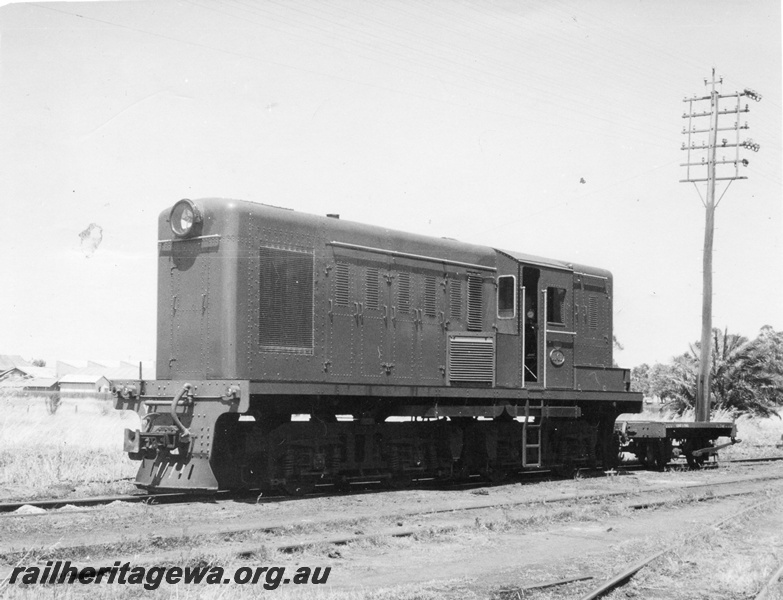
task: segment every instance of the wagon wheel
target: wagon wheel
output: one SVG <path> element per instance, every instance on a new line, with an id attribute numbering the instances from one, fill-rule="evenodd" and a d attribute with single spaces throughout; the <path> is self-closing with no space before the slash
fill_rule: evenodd
<path id="1" fill-rule="evenodd" d="M 653 455 L 651 441 L 644 439 L 646 440 L 636 440 L 636 446 L 634 454 L 635 454 L 637 459 L 644 468 L 648 469 L 653 466 L 651 459 Z"/>
<path id="2" fill-rule="evenodd" d="M 663 471 L 667 465 L 670 454 L 670 442 L 667 438 L 651 440 L 648 444 L 647 449 L 650 466 L 656 470 Z"/>

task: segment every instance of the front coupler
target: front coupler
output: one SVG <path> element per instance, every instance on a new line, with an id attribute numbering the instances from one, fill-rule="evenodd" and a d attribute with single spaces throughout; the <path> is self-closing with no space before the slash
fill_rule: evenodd
<path id="1" fill-rule="evenodd" d="M 119 410 L 133 410 L 141 416 L 141 428 L 137 430 L 126 429 L 124 435 L 124 448 L 131 459 L 142 461 L 134 484 L 145 489 L 203 491 L 214 491 L 224 486 L 215 473 L 212 464 L 216 422 L 221 415 L 228 413 L 245 413 L 249 406 L 249 382 L 233 380 L 158 381 L 119 381 L 114 384 L 115 408 Z"/>

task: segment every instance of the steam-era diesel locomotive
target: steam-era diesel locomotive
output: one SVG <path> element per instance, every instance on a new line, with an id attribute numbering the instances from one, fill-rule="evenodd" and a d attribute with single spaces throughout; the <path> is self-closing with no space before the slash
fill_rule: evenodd
<path id="1" fill-rule="evenodd" d="M 145 489 L 211 490 L 248 487 L 303 493 L 319 483 L 341 485 L 372 480 L 399 487 L 417 479 L 481 476 L 493 479 L 524 469 L 610 465 L 617 455 L 612 433 L 616 415 L 641 410 L 641 395 L 629 391 L 629 370 L 612 367 L 612 277 L 608 271 L 481 246 L 412 234 L 238 200 L 186 198 L 159 217 L 157 380 L 115 381 L 116 408 L 140 413 L 141 430 L 125 432 L 125 450 L 141 463 L 135 483 Z"/>

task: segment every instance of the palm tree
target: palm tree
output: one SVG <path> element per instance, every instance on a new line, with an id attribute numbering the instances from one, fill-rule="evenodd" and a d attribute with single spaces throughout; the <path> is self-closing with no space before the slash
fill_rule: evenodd
<path id="1" fill-rule="evenodd" d="M 776 332 L 767 325 L 755 340 L 749 340 L 743 336 L 713 329 L 713 348 L 711 374 L 711 408 L 727 410 L 739 414 L 747 413 L 763 416 L 777 415 L 774 408 L 783 403 L 783 332 Z M 699 365 L 700 346 L 698 342 L 691 345 L 690 352 L 675 358 L 663 375 L 658 391 L 679 413 L 694 406 L 697 374 Z"/>

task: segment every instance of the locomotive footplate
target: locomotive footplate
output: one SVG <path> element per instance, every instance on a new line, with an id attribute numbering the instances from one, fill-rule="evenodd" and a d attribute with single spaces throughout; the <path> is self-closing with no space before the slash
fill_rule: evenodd
<path id="1" fill-rule="evenodd" d="M 620 443 L 620 450 L 635 454 L 643 465 L 660 470 L 664 468 L 672 457 L 684 456 L 689 466 L 696 468 L 701 467 L 709 456 L 716 455 L 718 450 L 739 442 L 736 425 L 732 422 L 698 422 L 648 421 L 624 419 L 622 415 L 615 421 L 615 431 Z M 729 442 L 716 446 L 715 441 L 722 437 L 729 438 Z"/>
<path id="2" fill-rule="evenodd" d="M 115 396 L 115 408 L 122 410 L 134 410 L 141 418 L 141 427 L 137 430 L 126 429 L 124 433 L 124 448 L 131 459 L 142 461 L 135 481 L 137 486 L 144 488 L 214 491 L 220 487 L 210 462 L 215 435 L 215 425 L 223 414 L 247 412 L 249 405 L 249 382 L 233 380 L 150 381 L 129 380 L 115 382 L 113 389 Z"/>

